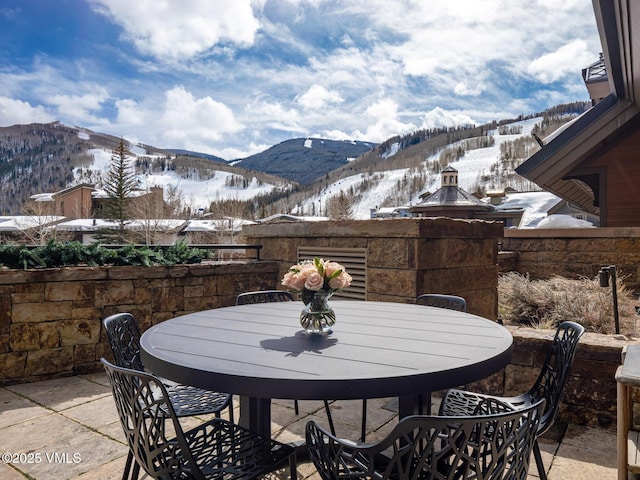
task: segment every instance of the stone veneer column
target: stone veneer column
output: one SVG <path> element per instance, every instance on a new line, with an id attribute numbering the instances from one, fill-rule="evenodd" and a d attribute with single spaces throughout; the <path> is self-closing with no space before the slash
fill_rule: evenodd
<path id="1" fill-rule="evenodd" d="M 467 299 L 470 312 L 493 319 L 497 319 L 498 242 L 503 236 L 503 223 L 443 218 L 413 218 L 409 219 L 385 219 L 265 224 L 245 227 L 243 233 L 248 243 L 262 244 L 261 259 L 280 262 L 280 275 L 284 275 L 289 266 L 297 262 L 297 246 L 365 248 L 367 257 L 367 301 L 413 302 L 417 295 L 424 293 L 444 293 L 461 295 Z"/>

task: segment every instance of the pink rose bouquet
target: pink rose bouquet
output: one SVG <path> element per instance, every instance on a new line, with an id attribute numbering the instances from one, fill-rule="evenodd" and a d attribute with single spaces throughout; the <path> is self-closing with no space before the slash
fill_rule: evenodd
<path id="1" fill-rule="evenodd" d="M 337 262 L 326 261 L 317 257 L 312 261 L 305 261 L 292 266 L 282 279 L 282 285 L 290 289 L 301 292 L 301 296 L 303 303 L 308 304 L 312 299 L 316 292 L 324 291 L 330 293 L 346 288 L 351 284 L 352 278 L 346 271 L 344 267 Z"/>

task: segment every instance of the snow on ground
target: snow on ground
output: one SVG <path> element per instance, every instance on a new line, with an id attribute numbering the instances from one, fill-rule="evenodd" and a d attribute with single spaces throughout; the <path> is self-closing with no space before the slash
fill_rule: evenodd
<path id="1" fill-rule="evenodd" d="M 247 200 L 261 194 L 265 194 L 271 192 L 275 185 L 264 183 L 260 186 L 255 176 L 247 188 L 225 186 L 225 182 L 228 177 L 233 176 L 232 173 L 217 171 L 214 178 L 207 180 L 196 180 L 181 178 L 172 171 L 161 174 L 149 175 L 144 178 L 145 182 L 143 188 L 159 185 L 165 186 L 165 191 L 168 186 L 177 187 L 186 203 L 195 210 L 201 208 L 208 209 L 211 203 L 216 200 L 229 199 Z"/>
<path id="2" fill-rule="evenodd" d="M 109 170 L 109 167 L 112 160 L 112 152 L 101 149 L 95 148 L 97 149 L 91 149 L 88 153 L 94 157 L 94 162 L 90 168 L 94 170 L 99 171 L 105 172 Z"/>
<path id="3" fill-rule="evenodd" d="M 272 191 L 275 185 L 266 183 L 260 184 L 254 176 L 247 188 L 235 187 L 225 185 L 227 178 L 234 175 L 228 172 L 217 171 L 213 178 L 205 180 L 198 180 L 183 178 L 172 171 L 167 171 L 160 174 L 151 174 L 139 177 L 140 188 L 144 189 L 156 186 L 163 186 L 166 194 L 169 187 L 177 187 L 185 203 L 194 210 L 201 208 L 208 209 L 212 201 L 224 199 L 231 199 L 246 200 L 261 194 L 265 194 Z M 93 149 L 88 152 L 94 157 L 94 163 L 89 167 L 82 168 L 85 170 L 90 169 L 106 173 L 109 169 L 112 161 L 112 152 L 101 149 Z"/>
<path id="4" fill-rule="evenodd" d="M 522 133 L 501 135 L 496 131 L 489 132 L 494 136 L 495 144 L 486 148 L 470 150 L 459 160 L 450 165 L 459 171 L 458 179 L 460 188 L 469 191 L 476 185 L 479 176 L 490 172 L 492 165 L 496 164 L 500 155 L 500 146 L 503 142 L 516 139 L 530 133 L 536 123 L 540 123 L 543 119 L 539 117 L 507 125 L 511 127 L 522 126 Z M 370 211 L 382 205 L 383 201 L 391 197 L 396 187 L 397 181 L 402 179 L 409 169 L 400 169 L 375 173 L 383 177 L 375 188 L 365 193 L 360 201 L 354 202 L 352 206 L 352 212 L 355 219 L 370 219 Z M 301 204 L 305 214 L 312 212 L 311 203 L 315 204 L 315 210 L 319 215 L 318 205 L 324 207 L 329 199 L 343 190 L 346 194 L 352 185 L 357 192 L 357 187 L 366 176 L 362 174 L 344 178 L 328 186 L 321 194 L 313 196 Z M 434 175 L 421 193 L 419 191 L 409 202 L 413 205 L 420 202 L 419 195 L 427 191 L 432 192 L 440 188 L 440 175 Z M 398 145 L 394 143 L 386 157 L 387 158 L 398 152 Z M 536 215 L 533 207 L 544 208 L 545 202 L 532 204 L 532 215 Z M 427 159 L 430 161 L 437 160 L 439 153 Z M 536 217 L 526 221 L 535 222 Z M 556 200 L 553 204 L 560 200 L 554 196 Z M 301 213 L 295 210 L 291 213 Z M 546 216 L 546 212 L 542 216 Z"/>

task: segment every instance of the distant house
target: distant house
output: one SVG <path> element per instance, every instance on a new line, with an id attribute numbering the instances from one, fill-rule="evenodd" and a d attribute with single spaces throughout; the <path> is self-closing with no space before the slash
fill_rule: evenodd
<path id="1" fill-rule="evenodd" d="M 370 212 L 370 219 L 391 218 L 408 218 L 412 216 L 410 210 L 410 206 L 402 206 L 400 207 L 386 207 L 371 209 Z"/>
<path id="2" fill-rule="evenodd" d="M 494 206 L 494 210 L 484 215 L 482 219 L 502 221 L 506 228 L 536 228 L 540 221 L 553 215 L 565 215 L 574 219 L 588 222 L 595 226 L 599 226 L 599 218 L 595 215 L 570 205 L 564 200 L 549 192 L 541 191 L 519 192 L 513 191 L 504 191 L 502 195 L 494 195 L 488 198 L 489 202 Z"/>
<path id="3" fill-rule="evenodd" d="M 516 169 L 517 173 L 558 196 L 577 208 L 598 216 L 602 227 L 640 226 L 640 163 L 638 159 L 640 140 L 640 24 L 640 3 L 635 1 L 592 0 L 603 49 L 601 59 L 583 71 L 583 77 L 595 105 L 559 132 L 544 139 L 542 148 Z"/>
<path id="4" fill-rule="evenodd" d="M 39 207 L 37 213 L 43 215 L 57 215 L 72 219 L 86 219 L 102 217 L 107 205 L 111 200 L 105 191 L 96 189 L 95 185 L 87 184 L 79 184 L 54 193 L 44 193 L 33 195 L 29 198 Z M 148 190 L 134 190 L 130 196 L 132 211 L 137 213 L 145 211 L 145 204 L 154 205 L 154 212 L 163 212 L 159 215 L 157 214 L 149 216 L 163 216 L 166 206 L 163 187 L 152 187 Z"/>
<path id="5" fill-rule="evenodd" d="M 32 201 L 40 206 L 40 213 L 43 215 L 57 215 L 73 219 L 78 218 L 92 218 L 93 206 L 92 194 L 95 190 L 95 186 L 90 184 L 83 183 L 65 189 L 55 193 L 49 193 L 37 194 L 30 197 Z"/>
<path id="6" fill-rule="evenodd" d="M 146 190 L 136 190 L 132 191 L 129 197 L 131 211 L 137 213 L 138 215 L 142 212 L 149 210 L 148 206 L 153 206 L 153 216 L 162 217 L 167 210 L 167 205 L 164 199 L 164 191 L 163 187 L 154 186 Z M 112 199 L 109 196 L 105 191 L 96 189 L 92 192 L 93 208 L 93 216 L 98 218 L 102 217 Z"/>

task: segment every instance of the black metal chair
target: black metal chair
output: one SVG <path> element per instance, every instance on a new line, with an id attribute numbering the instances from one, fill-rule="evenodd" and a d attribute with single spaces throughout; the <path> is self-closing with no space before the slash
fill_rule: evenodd
<path id="1" fill-rule="evenodd" d="M 431 306 L 465 312 L 467 311 L 467 307 L 466 300 L 462 297 L 453 295 L 437 294 L 421 294 L 416 299 L 416 304 L 427 306 Z"/>
<path id="2" fill-rule="evenodd" d="M 562 322 L 558 327 L 542 368 L 537 379 L 533 385 L 526 393 L 513 397 L 490 396 L 456 389 L 449 390 L 441 401 L 440 414 L 445 416 L 458 415 L 466 415 L 475 409 L 477 404 L 491 398 L 507 403 L 517 408 L 526 407 L 542 398 L 546 400 L 546 406 L 539 425 L 533 449 L 536 464 L 541 480 L 547 480 L 537 438 L 545 433 L 551 428 L 558 416 L 560 404 L 564 396 L 566 384 L 569 378 L 577 347 L 580 338 L 584 332 L 584 327 L 575 322 Z"/>
<path id="3" fill-rule="evenodd" d="M 178 384 L 163 379 L 172 408 L 178 417 L 213 414 L 219 418 L 223 409 L 228 408 L 230 421 L 234 422 L 232 398 L 230 394 L 205 390 L 191 386 Z M 102 323 L 107 334 L 113 355 L 115 364 L 119 367 L 131 369 L 138 371 L 145 371 L 140 356 L 140 331 L 134 318 L 130 313 L 118 313 L 105 318 Z M 133 455 L 130 451 L 123 475 L 123 480 L 128 477 L 132 464 Z M 136 480 L 139 469 L 139 465 L 133 465 L 132 479 Z"/>
<path id="4" fill-rule="evenodd" d="M 275 470 L 288 462 L 291 478 L 296 479 L 296 456 L 294 447 L 260 436 L 253 432 L 221 418 L 215 418 L 187 431 L 183 430 L 172 404 L 166 387 L 160 379 L 151 374 L 131 369 L 118 367 L 101 358 L 109 379 L 120 420 L 129 448 L 139 466 L 154 479 L 253 479 Z"/>
<path id="5" fill-rule="evenodd" d="M 289 291 L 283 290 L 263 290 L 259 291 L 255 291 L 238 294 L 236 298 L 236 305 L 240 305 L 262 303 L 268 303 L 286 301 L 293 301 L 295 300 L 293 296 Z"/>
<path id="6" fill-rule="evenodd" d="M 288 290 L 264 290 L 247 292 L 236 295 L 236 305 L 268 303 L 291 301 L 295 300 L 293 296 Z M 335 429 L 328 401 L 324 399 L 324 405 L 331 432 L 335 433 Z M 294 400 L 294 411 L 297 416 L 299 413 L 299 407 L 298 400 Z"/>
<path id="7" fill-rule="evenodd" d="M 376 443 L 359 443 L 337 438 L 324 430 L 312 421 L 306 425 L 306 442 L 310 456 L 322 480 L 352 479 L 399 480 L 430 479 L 492 479 L 526 480 L 529 467 L 530 455 L 544 406 L 544 399 L 523 409 L 516 410 L 501 402 L 491 400 L 479 405 L 474 415 L 463 417 L 411 416 L 402 419 L 386 438 Z"/>

